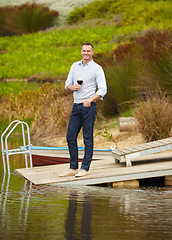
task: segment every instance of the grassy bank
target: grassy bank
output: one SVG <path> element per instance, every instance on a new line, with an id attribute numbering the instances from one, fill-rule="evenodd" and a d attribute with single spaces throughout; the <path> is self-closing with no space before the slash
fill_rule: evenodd
<path id="1" fill-rule="evenodd" d="M 0 50 L 1 54 L 0 63 L 0 79 L 13 78 L 26 78 L 39 73 L 49 74 L 56 77 L 67 74 L 71 64 L 72 63 L 80 58 L 80 45 L 85 41 L 92 42 L 95 46 L 95 52 L 98 53 L 107 52 L 116 48 L 120 44 L 133 41 L 133 39 L 144 32 L 148 29 L 161 29 L 171 28 L 171 16 L 172 14 L 171 1 L 146 1 L 144 0 L 136 2 L 132 0 L 128 3 L 128 1 L 110 1 L 99 1 L 103 4 L 107 3 L 107 5 L 114 9 L 109 10 L 109 8 L 102 5 L 102 9 L 96 8 L 94 2 L 90 4 L 86 7 L 76 11 L 81 11 L 86 8 L 88 10 L 87 14 L 81 23 L 49 30 L 33 34 L 11 37 L 0 38 Z M 93 16 L 99 18 L 93 20 Z M 114 4 L 109 3 L 114 2 Z"/>
<path id="2" fill-rule="evenodd" d="M 17 118 L 27 120 L 30 124 L 32 132 L 36 138 L 40 138 L 46 135 L 54 136 L 66 128 L 70 113 L 72 102 L 72 95 L 68 95 L 64 90 L 63 84 L 52 83 L 40 84 L 46 80 L 52 81 L 59 80 L 63 82 L 66 77 L 70 67 L 73 62 L 81 59 L 80 50 L 81 44 L 86 41 L 93 43 L 95 48 L 95 61 L 101 64 L 105 71 L 108 87 L 108 93 L 99 107 L 98 119 L 110 114 L 115 115 L 129 110 L 131 106 L 131 102 L 141 96 L 148 92 L 165 91 L 170 94 L 172 90 L 171 77 L 172 70 L 171 57 L 171 16 L 172 14 L 171 1 L 150 1 L 142 0 L 135 2 L 134 0 L 126 1 L 120 1 L 107 0 L 105 1 L 99 1 L 99 9 L 96 1 L 85 7 L 77 9 L 69 15 L 69 20 L 73 15 L 73 24 L 36 33 L 19 36 L 7 37 L 0 38 L 0 51 L 1 55 L 0 62 L 0 77 L 1 81 L 0 86 L 1 105 L 0 110 L 0 119 L 2 128 L 10 121 Z M 10 82 L 6 83 L 5 79 L 23 79 L 34 80 L 37 81 L 28 83 L 22 82 L 18 83 Z M 79 15 L 79 23 L 76 17 Z"/>

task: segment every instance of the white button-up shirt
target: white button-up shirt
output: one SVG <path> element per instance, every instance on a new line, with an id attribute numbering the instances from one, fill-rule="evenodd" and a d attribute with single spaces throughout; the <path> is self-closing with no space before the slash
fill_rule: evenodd
<path id="1" fill-rule="evenodd" d="M 65 88 L 67 89 L 68 84 L 72 85 L 76 84 L 78 79 L 79 80 L 83 80 L 83 82 L 80 90 L 76 91 L 73 92 L 74 102 L 75 103 L 80 103 L 88 99 L 96 94 L 101 96 L 101 100 L 107 92 L 107 88 L 104 71 L 103 70 L 101 66 L 93 61 L 93 60 L 88 63 L 84 66 L 83 67 L 82 60 L 77 62 L 73 63 L 69 72 L 68 77 L 65 83 Z"/>

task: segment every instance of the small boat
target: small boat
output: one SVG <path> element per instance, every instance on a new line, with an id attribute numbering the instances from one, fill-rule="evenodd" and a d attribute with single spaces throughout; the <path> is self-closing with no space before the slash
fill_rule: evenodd
<path id="1" fill-rule="evenodd" d="M 35 146 L 31 146 L 32 158 L 33 166 L 42 166 L 49 165 L 62 164 L 69 163 L 70 161 L 70 157 L 68 147 L 47 147 Z M 104 159 L 107 157 L 111 156 L 111 153 L 112 149 L 94 149 L 93 154 L 93 160 L 97 160 Z M 78 147 L 78 161 L 81 162 L 83 158 L 85 148 L 83 147 Z"/>

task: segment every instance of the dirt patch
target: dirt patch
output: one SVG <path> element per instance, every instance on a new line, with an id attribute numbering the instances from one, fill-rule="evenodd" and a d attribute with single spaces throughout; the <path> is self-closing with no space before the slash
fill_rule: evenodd
<path id="1" fill-rule="evenodd" d="M 105 121 L 100 124 L 99 122 L 99 127 L 95 125 L 94 134 L 94 148 L 97 149 L 110 149 L 115 147 L 115 145 L 117 149 L 121 149 L 122 148 L 140 144 L 145 143 L 145 141 L 140 133 L 136 131 L 132 132 L 121 132 L 119 131 L 119 127 L 114 125 L 117 125 L 117 121 L 113 120 L 109 120 L 111 121 Z M 65 147 L 67 146 L 66 137 L 66 132 L 62 132 L 59 136 L 55 137 L 52 138 L 51 136 L 43 138 L 38 141 L 36 141 L 36 145 L 50 146 L 59 147 Z M 81 131 L 78 137 L 78 146 L 84 146 L 83 139 L 82 131 Z"/>

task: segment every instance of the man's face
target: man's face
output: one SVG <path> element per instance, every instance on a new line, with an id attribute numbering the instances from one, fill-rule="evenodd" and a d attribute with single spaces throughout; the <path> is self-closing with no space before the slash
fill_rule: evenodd
<path id="1" fill-rule="evenodd" d="M 81 51 L 81 53 L 83 60 L 88 61 L 88 62 L 92 60 L 92 57 L 94 53 L 94 50 L 93 50 L 91 45 L 83 45 Z"/>

